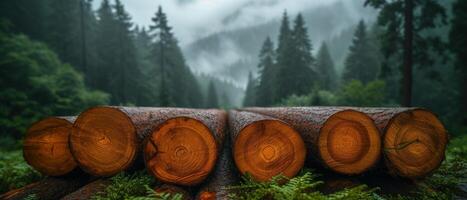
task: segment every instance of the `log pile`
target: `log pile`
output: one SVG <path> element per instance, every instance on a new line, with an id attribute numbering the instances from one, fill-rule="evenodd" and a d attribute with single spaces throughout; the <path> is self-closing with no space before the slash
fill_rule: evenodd
<path id="1" fill-rule="evenodd" d="M 157 192 L 182 194 L 183 199 L 225 199 L 230 191 L 225 188 L 236 183 L 240 175 L 248 173 L 257 181 L 266 181 L 279 174 L 292 178 L 304 167 L 329 169 L 326 173 L 346 175 L 358 175 L 374 169 L 385 169 L 386 174 L 411 180 L 425 177 L 439 167 L 444 158 L 448 135 L 443 125 L 431 111 L 418 108 L 299 107 L 249 108 L 229 111 L 228 115 L 224 110 L 207 109 L 128 107 L 99 106 L 88 109 L 76 117 L 50 117 L 39 121 L 30 126 L 24 138 L 24 158 L 29 165 L 48 177 L 40 181 L 1 195 L 0 199 L 23 199 L 34 193 L 38 199 L 87 199 L 104 190 L 111 182 L 106 178 L 122 171 L 129 171 L 146 167 L 148 173 L 163 184 L 153 189 Z M 331 191 L 344 184 L 339 180 L 327 189 Z"/>

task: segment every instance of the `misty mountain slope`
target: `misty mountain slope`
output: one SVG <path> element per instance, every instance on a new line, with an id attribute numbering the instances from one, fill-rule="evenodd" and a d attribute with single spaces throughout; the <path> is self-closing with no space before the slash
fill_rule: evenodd
<path id="1" fill-rule="evenodd" d="M 273 19 L 267 23 L 251 27 L 216 33 L 200 39 L 190 44 L 184 48 L 184 54 L 190 67 L 194 72 L 210 74 L 223 79 L 229 80 L 245 88 L 247 80 L 248 71 L 257 72 L 257 58 L 261 45 L 267 36 L 270 36 L 273 41 L 276 42 L 281 18 Z M 354 28 L 360 19 L 368 21 L 374 21 L 377 13 L 373 8 L 363 7 L 363 0 L 353 1 L 348 1 L 342 0 L 329 5 L 317 7 L 303 11 L 302 13 L 304 17 L 313 46 L 314 52 L 318 49 L 322 41 L 329 41 L 329 46 L 332 56 L 336 62 L 336 66 L 340 69 L 348 48 L 351 42 Z M 297 13 L 289 13 L 289 18 L 292 24 Z"/>
<path id="2" fill-rule="evenodd" d="M 208 92 L 208 87 L 211 80 L 214 84 L 218 97 L 219 105 L 225 108 L 236 107 L 241 107 L 245 91 L 241 88 L 235 85 L 228 81 L 224 81 L 218 78 L 209 75 L 203 74 L 194 74 L 197 80 L 200 87 L 205 100 L 206 100 L 210 97 L 207 96 Z"/>

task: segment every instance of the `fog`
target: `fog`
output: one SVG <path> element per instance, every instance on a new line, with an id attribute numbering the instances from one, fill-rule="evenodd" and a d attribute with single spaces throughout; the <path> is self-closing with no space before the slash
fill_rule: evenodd
<path id="1" fill-rule="evenodd" d="M 189 66 L 197 74 L 208 74 L 223 80 L 229 81 L 236 86 L 244 88 L 246 84 L 248 71 L 256 74 L 257 57 L 262 43 L 268 35 L 275 42 L 277 38 L 279 23 L 284 11 L 288 12 L 291 22 L 297 13 L 302 13 L 305 18 L 315 52 L 323 41 L 331 41 L 345 30 L 352 29 L 360 19 L 371 22 L 375 19 L 376 13 L 373 9 L 363 7 L 363 0 L 352 1 L 348 0 L 290 0 L 286 1 L 274 0 L 179 0 L 175 1 L 161 0 L 140 0 L 136 1 L 122 0 L 125 7 L 131 16 L 135 25 L 147 27 L 151 24 L 151 20 L 158 6 L 162 6 L 168 17 L 169 25 L 173 27 L 173 31 L 179 42 Z M 336 66 L 339 71 L 342 65 L 343 55 L 335 55 Z M 331 45 L 330 49 L 348 48 L 348 42 L 343 41 L 339 47 Z M 95 10 L 99 7 L 101 1 L 97 0 L 93 2 Z"/>

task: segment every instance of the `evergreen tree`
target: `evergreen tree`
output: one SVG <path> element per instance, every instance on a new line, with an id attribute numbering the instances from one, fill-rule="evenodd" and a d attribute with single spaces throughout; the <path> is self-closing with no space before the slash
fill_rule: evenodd
<path id="1" fill-rule="evenodd" d="M 293 31 L 291 31 L 289 27 L 288 18 L 286 13 L 284 13 L 279 36 L 279 42 L 277 52 L 277 56 L 278 74 L 276 83 L 277 93 L 277 99 L 281 99 L 293 94 L 300 95 L 308 93 L 313 81 L 316 77 L 316 75 L 312 69 L 314 59 L 311 54 L 312 47 L 302 15 L 300 14 L 295 18 Z"/>
<path id="2" fill-rule="evenodd" d="M 338 77 L 337 76 L 336 70 L 335 70 L 333 61 L 330 54 L 327 46 L 325 42 L 323 42 L 318 52 L 316 66 L 318 75 L 320 79 L 320 87 L 326 90 L 333 90 L 337 88 Z"/>
<path id="3" fill-rule="evenodd" d="M 115 10 L 115 20 L 114 35 L 117 48 L 114 49 L 115 57 L 115 64 L 112 71 L 113 75 L 111 82 L 113 90 L 112 91 L 114 103 L 121 104 L 126 104 L 130 103 L 134 104 L 138 103 L 137 94 L 146 91 L 138 91 L 142 82 L 141 78 L 142 76 L 137 65 L 136 49 L 134 44 L 132 32 L 131 32 L 133 24 L 131 22 L 131 18 L 125 10 L 123 5 L 119 0 L 115 0 L 114 10 Z"/>
<path id="4" fill-rule="evenodd" d="M 466 49 L 467 45 L 467 37 L 466 39 L 467 31 L 467 13 L 465 12 L 467 8 L 467 1 L 462 0 L 458 0 L 452 5 L 453 13 L 452 24 L 449 36 L 450 43 L 452 51 L 455 55 L 456 60 L 455 63 L 457 71 L 459 76 L 460 96 L 459 102 L 461 103 L 460 115 L 462 119 L 461 118 L 461 123 L 466 126 L 467 122 L 467 117 L 465 113 L 467 113 L 467 53 Z"/>
<path id="5" fill-rule="evenodd" d="M 152 34 L 152 38 L 156 41 L 152 44 L 151 53 L 153 67 L 150 73 L 153 76 L 159 75 L 161 84 L 160 83 L 159 97 L 161 102 L 160 105 L 165 106 L 173 105 L 186 107 L 191 106 L 197 107 L 201 106 L 202 99 L 200 99 L 201 93 L 197 82 L 190 70 L 186 64 L 183 55 L 176 39 L 171 32 L 171 28 L 168 24 L 167 18 L 161 7 L 159 6 L 158 10 L 152 20 L 154 24 L 150 28 Z"/>
<path id="6" fill-rule="evenodd" d="M 397 70 L 401 72 L 402 76 L 400 83 L 403 94 L 402 105 L 407 106 L 411 106 L 412 98 L 412 72 L 414 66 L 422 68 L 427 72 L 428 78 L 432 79 L 436 77 L 436 71 L 431 67 L 435 61 L 433 57 L 428 54 L 435 53 L 439 55 L 444 55 L 444 45 L 442 41 L 438 36 L 431 34 L 427 34 L 427 31 L 432 30 L 441 24 L 445 24 L 446 18 L 445 10 L 438 1 L 432 0 L 366 0 L 364 5 L 369 5 L 381 10 L 378 17 L 378 24 L 385 28 L 381 36 L 381 47 L 383 55 L 385 59 L 382 71 L 388 72 L 390 67 L 394 67 L 393 71 Z M 393 62 L 402 60 L 404 63 Z"/>
<path id="7" fill-rule="evenodd" d="M 349 48 L 349 53 L 345 61 L 345 68 L 343 73 L 343 77 L 344 83 L 354 79 L 359 80 L 365 84 L 375 79 L 378 73 L 379 69 L 379 62 L 376 54 L 377 50 L 373 47 L 370 41 L 366 28 L 366 26 L 363 20 L 361 20 L 358 25 L 353 38 L 352 44 Z"/>
<path id="8" fill-rule="evenodd" d="M 114 37 L 114 28 L 116 23 L 115 20 L 114 13 L 112 12 L 112 8 L 108 0 L 103 0 L 97 12 L 98 18 L 98 27 L 96 31 L 96 51 L 99 58 L 96 68 L 92 70 L 92 75 L 90 79 L 94 80 L 93 87 L 100 90 L 105 91 L 111 91 L 111 87 L 112 71 L 114 66 L 116 65 L 115 60 L 114 49 L 118 47 L 114 46 L 116 42 Z"/>
<path id="9" fill-rule="evenodd" d="M 210 81 L 208 89 L 208 95 L 206 99 L 207 99 L 205 108 L 219 108 L 219 105 L 217 92 L 214 84 L 213 81 Z"/>
<path id="10" fill-rule="evenodd" d="M 60 59 L 71 64 L 76 67 L 77 70 L 84 71 L 81 65 L 80 48 L 81 44 L 80 37 L 80 23 L 79 19 L 80 13 L 80 0 L 49 0 L 50 13 L 47 19 L 47 29 L 48 31 L 46 40 L 50 47 L 56 51 Z"/>
<path id="11" fill-rule="evenodd" d="M 249 71 L 247 87 L 245 92 L 245 96 L 243 102 L 243 106 L 255 106 L 256 104 L 256 95 L 255 97 L 256 91 L 256 81 L 253 77 L 252 73 L 250 72 Z"/>
<path id="12" fill-rule="evenodd" d="M 274 62 L 275 60 L 274 45 L 268 36 L 262 45 L 261 51 L 259 55 L 259 62 L 258 66 L 259 70 L 259 83 L 256 90 L 256 101 L 255 103 L 259 106 L 269 106 L 274 104 L 276 99 L 275 94 L 275 81 L 277 76 L 275 71 L 276 66 Z"/>

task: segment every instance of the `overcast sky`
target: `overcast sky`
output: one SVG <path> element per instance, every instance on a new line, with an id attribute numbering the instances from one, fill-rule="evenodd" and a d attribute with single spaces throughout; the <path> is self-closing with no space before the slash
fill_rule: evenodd
<path id="1" fill-rule="evenodd" d="M 201 37 L 223 30 L 229 30 L 263 23 L 280 17 L 285 8 L 291 14 L 319 5 L 330 4 L 337 0 L 121 0 L 132 17 L 136 24 L 146 26 L 150 24 L 153 16 L 159 5 L 163 7 L 164 12 L 168 15 L 169 25 L 172 26 L 176 36 L 179 40 L 181 45 L 185 45 Z M 94 0 L 94 7 L 96 9 L 100 6 L 101 0 Z"/>

